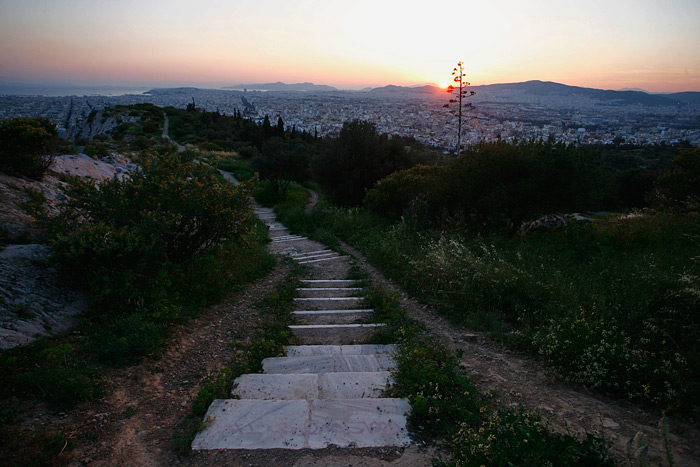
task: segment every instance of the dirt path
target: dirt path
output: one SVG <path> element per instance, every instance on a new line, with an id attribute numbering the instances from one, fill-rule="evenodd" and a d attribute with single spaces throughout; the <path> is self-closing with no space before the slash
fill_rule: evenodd
<path id="1" fill-rule="evenodd" d="M 464 354 L 461 363 L 474 383 L 482 391 L 495 391 L 500 394 L 507 394 L 512 391 L 520 395 L 515 399 L 529 409 L 535 409 L 548 419 L 554 430 L 564 433 L 568 429 L 572 432 L 603 432 L 606 438 L 613 441 L 613 454 L 626 463 L 625 444 L 638 432 L 644 432 L 650 445 L 649 460 L 650 465 L 667 465 L 658 429 L 659 417 L 648 413 L 625 401 L 557 382 L 546 375 L 544 365 L 529 357 L 509 351 L 482 334 L 464 330 L 451 324 L 434 310 L 409 297 L 368 262 L 360 252 L 346 244 L 341 243 L 342 247 L 356 257 L 361 268 L 367 272 L 374 283 L 386 289 L 401 292 L 401 304 L 407 308 L 410 317 L 425 323 L 432 333 L 441 337 L 452 350 L 462 350 Z M 670 440 L 676 465 L 683 466 L 700 465 L 700 430 L 686 423 L 671 420 L 671 433 Z"/>

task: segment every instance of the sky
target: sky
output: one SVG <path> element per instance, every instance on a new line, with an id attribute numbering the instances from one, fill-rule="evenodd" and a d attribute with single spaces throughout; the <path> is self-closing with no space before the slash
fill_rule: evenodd
<path id="1" fill-rule="evenodd" d="M 349 89 L 386 85 L 449 84 L 455 63 L 463 61 L 468 80 L 475 85 L 539 80 L 606 89 L 638 88 L 653 92 L 700 91 L 700 0 L 492 0 L 448 2 L 409 0 L 0 0 L 0 81 L 49 83 L 58 82 L 91 85 L 225 85 L 282 81 L 288 83 L 311 82 Z"/>

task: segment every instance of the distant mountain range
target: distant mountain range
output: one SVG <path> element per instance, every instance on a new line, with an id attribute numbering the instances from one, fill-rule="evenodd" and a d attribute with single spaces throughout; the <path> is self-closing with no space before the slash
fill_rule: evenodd
<path id="1" fill-rule="evenodd" d="M 468 90 L 477 92 L 477 96 L 490 97 L 500 95 L 508 95 L 511 101 L 516 95 L 567 98 L 589 98 L 615 105 L 628 105 L 632 104 L 647 105 L 663 105 L 700 104 L 700 92 L 683 92 L 667 94 L 651 94 L 643 91 L 631 90 L 618 91 L 572 86 L 552 82 L 536 81 L 526 81 L 528 82 L 474 86 L 470 86 Z M 367 92 L 373 93 L 394 94 L 420 94 L 445 93 L 444 89 L 434 86 L 405 87 L 392 85 L 374 88 Z"/>
<path id="2" fill-rule="evenodd" d="M 526 82 L 470 86 L 469 89 L 476 92 L 477 96 L 476 100 L 488 100 L 501 97 L 506 98 L 510 101 L 517 100 L 518 96 L 527 98 L 592 99 L 611 105 L 636 105 L 654 106 L 658 105 L 671 106 L 687 104 L 700 105 L 700 92 L 685 92 L 665 94 L 654 94 L 639 90 L 606 90 L 566 85 L 558 83 L 534 80 Z M 238 90 L 279 91 L 327 92 L 338 91 L 335 87 L 310 83 L 287 84 L 280 82 L 275 83 L 241 84 L 224 88 Z M 371 95 L 392 95 L 401 96 L 420 95 L 444 93 L 444 89 L 430 85 L 408 87 L 408 86 L 387 85 L 382 87 L 366 88 L 356 92 L 367 93 Z"/>
<path id="3" fill-rule="evenodd" d="M 494 101 L 499 102 L 538 102 L 544 105 L 544 100 L 554 99 L 563 100 L 575 106 L 589 99 L 607 105 L 624 105 L 665 106 L 700 105 L 700 92 L 683 92 L 663 94 L 656 94 L 634 89 L 616 90 L 606 90 L 566 85 L 548 81 L 527 81 L 525 82 L 470 86 L 470 91 L 475 91 L 474 102 Z M 165 93 L 172 94 L 189 94 L 198 89 L 213 89 L 209 88 L 162 86 L 146 91 L 147 88 L 91 87 L 85 88 L 65 87 L 54 87 L 46 83 L 28 83 L 24 85 L 7 81 L 0 78 L 0 94 L 21 95 L 46 95 L 55 96 L 78 95 L 118 95 L 131 93 L 140 94 L 144 92 L 151 94 Z M 279 91 L 317 93 L 341 91 L 332 86 L 315 84 L 308 82 L 291 84 L 276 82 L 272 83 L 255 83 L 226 86 L 217 88 L 235 91 Z M 390 84 L 382 87 L 368 88 L 357 91 L 342 91 L 397 97 L 444 94 L 445 90 L 434 85 L 400 86 Z"/>

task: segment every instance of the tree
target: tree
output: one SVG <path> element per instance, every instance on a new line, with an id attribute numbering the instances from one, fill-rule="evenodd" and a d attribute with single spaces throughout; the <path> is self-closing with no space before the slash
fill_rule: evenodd
<path id="1" fill-rule="evenodd" d="M 366 190 L 372 187 L 376 182 L 397 170 L 407 169 L 414 164 L 400 139 L 390 141 L 386 134 L 380 135 L 374 123 L 358 119 L 344 123 L 338 138 L 326 140 L 320 155 L 313 160 L 311 170 L 316 181 L 323 186 L 330 199 L 338 204 L 347 206 L 358 205 L 362 202 Z"/>
<path id="2" fill-rule="evenodd" d="M 62 140 L 58 135 L 55 124 L 46 118 L 39 117 L 37 118 L 15 118 L 6 120 L 0 123 L 0 171 L 11 175 L 26 176 L 35 179 L 41 179 L 52 163 L 62 144 Z"/>
<path id="3" fill-rule="evenodd" d="M 282 119 L 280 115 L 278 118 L 275 135 L 276 137 L 284 139 L 285 135 L 284 130 L 284 124 Z"/>
<path id="4" fill-rule="evenodd" d="M 273 129 L 272 129 L 270 120 L 268 115 L 265 115 L 262 125 L 262 130 L 263 140 L 267 140 L 273 136 Z"/>
<path id="5" fill-rule="evenodd" d="M 311 147 L 300 140 L 292 140 L 288 141 L 278 138 L 272 138 L 263 144 L 262 153 L 254 157 L 252 163 L 253 167 L 259 174 L 261 178 L 270 182 L 275 193 L 284 195 L 291 181 L 301 181 L 308 178 L 308 164 Z"/>
<path id="6" fill-rule="evenodd" d="M 473 105 L 464 101 L 469 97 L 473 96 L 476 92 L 466 90 L 470 83 L 465 80 L 466 76 L 463 68 L 463 64 L 460 60 L 457 65 L 453 70 L 452 75 L 454 76 L 453 80 L 458 86 L 448 85 L 447 92 L 456 97 L 449 100 L 451 104 L 457 104 L 457 108 L 451 111 L 457 117 L 458 123 L 458 134 L 456 155 L 459 157 L 461 153 L 461 141 L 463 114 L 465 110 L 469 110 L 473 109 Z M 445 104 L 443 107 L 450 108 L 450 104 Z"/>

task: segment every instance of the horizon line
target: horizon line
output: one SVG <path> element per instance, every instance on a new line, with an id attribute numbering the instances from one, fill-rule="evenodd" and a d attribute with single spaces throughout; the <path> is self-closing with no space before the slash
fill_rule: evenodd
<path id="1" fill-rule="evenodd" d="M 106 82 L 100 83 L 94 82 L 82 83 L 78 80 L 62 80 L 40 81 L 34 80 L 19 81 L 15 79 L 0 77 L 0 87 L 17 87 L 54 89 L 59 88 L 75 89 L 84 88 L 119 88 L 138 89 L 142 88 L 157 89 L 164 89 L 190 87 L 200 89 L 223 90 L 236 90 L 231 88 L 254 85 L 273 84 L 295 85 L 306 84 L 331 87 L 338 91 L 361 91 L 367 89 L 375 89 L 390 86 L 413 88 L 431 86 L 441 89 L 445 89 L 437 83 L 397 84 L 390 83 L 381 85 L 372 85 L 345 87 L 322 83 L 316 83 L 309 81 L 292 82 L 272 81 L 249 82 L 245 83 L 216 81 L 157 81 L 146 83 L 122 82 Z M 700 90 L 666 91 L 650 91 L 636 87 L 625 87 L 616 89 L 608 88 L 599 88 L 574 84 L 570 84 L 549 80 L 533 79 L 519 81 L 483 83 L 484 84 L 471 84 L 470 87 L 517 84 L 536 82 L 559 84 L 572 87 L 610 91 L 633 91 L 651 94 L 672 94 L 686 92 L 700 92 Z"/>

